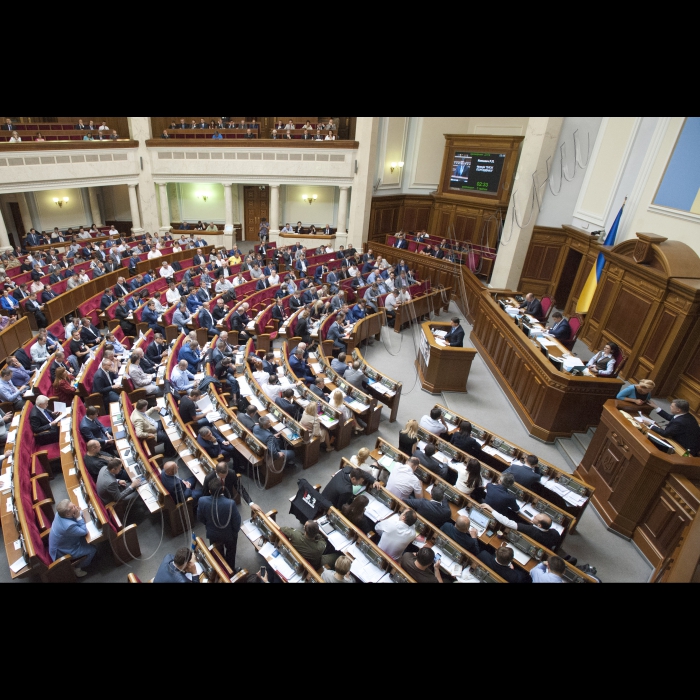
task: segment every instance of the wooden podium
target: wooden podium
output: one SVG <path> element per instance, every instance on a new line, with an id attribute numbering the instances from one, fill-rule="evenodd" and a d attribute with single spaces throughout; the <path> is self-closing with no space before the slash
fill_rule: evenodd
<path id="1" fill-rule="evenodd" d="M 426 322 L 421 325 L 422 334 L 420 342 L 419 356 L 415 363 L 423 389 L 432 394 L 438 394 L 444 391 L 459 392 L 467 393 L 466 386 L 473 359 L 477 352 L 472 348 L 455 348 L 442 346 L 438 343 L 432 329 L 449 331 L 452 327 L 450 323 L 444 323 Z"/>
<path id="2" fill-rule="evenodd" d="M 666 439 L 677 450 L 672 454 L 668 454 L 657 448 L 642 430 L 624 416 L 620 408 L 632 416 L 637 415 L 637 407 L 632 408 L 629 403 L 610 400 L 604 404 L 602 417 L 593 439 L 575 475 L 595 488 L 592 503 L 610 529 L 628 538 L 633 538 L 640 546 L 638 525 L 649 524 L 649 514 L 654 510 L 653 504 L 669 475 L 674 474 L 696 481 L 700 476 L 700 458 L 681 457 L 682 449 Z M 667 527 L 655 515 L 651 526 L 654 531 Z"/>

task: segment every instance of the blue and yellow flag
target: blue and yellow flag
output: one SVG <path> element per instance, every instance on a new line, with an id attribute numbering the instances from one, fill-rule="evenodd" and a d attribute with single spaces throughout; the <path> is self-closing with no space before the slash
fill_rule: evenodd
<path id="1" fill-rule="evenodd" d="M 585 314 L 588 312 L 596 291 L 598 283 L 601 277 L 605 262 L 605 258 L 603 253 L 599 253 L 596 264 L 591 270 L 587 281 L 577 302 L 576 313 L 581 314 Z M 614 245 L 620 222 L 627 199 L 626 198 L 604 242 L 605 247 Z"/>

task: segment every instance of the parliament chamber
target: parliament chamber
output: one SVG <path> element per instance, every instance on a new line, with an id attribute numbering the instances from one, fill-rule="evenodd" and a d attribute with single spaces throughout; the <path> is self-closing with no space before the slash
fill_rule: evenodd
<path id="1" fill-rule="evenodd" d="M 0 581 L 22 583 L 667 583 L 700 581 L 700 361 L 699 175 L 687 162 L 700 146 L 700 117 L 211 117 L 174 115 L 163 117 L 2 117 L 0 140 L 0 364 L 0 507 L 4 544 Z"/>

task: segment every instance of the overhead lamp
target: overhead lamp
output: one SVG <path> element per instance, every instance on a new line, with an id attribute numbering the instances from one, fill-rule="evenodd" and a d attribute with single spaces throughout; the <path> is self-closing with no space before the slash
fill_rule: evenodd
<path id="1" fill-rule="evenodd" d="M 304 201 L 311 205 L 314 201 L 318 199 L 318 195 L 316 194 L 311 195 L 303 194 L 302 197 L 303 201 Z"/>
<path id="2" fill-rule="evenodd" d="M 65 204 L 69 203 L 69 198 L 67 197 L 60 198 L 54 197 L 53 200 L 54 204 L 55 204 L 61 208 Z"/>
<path id="3" fill-rule="evenodd" d="M 403 168 L 405 164 L 405 163 L 401 161 L 402 162 L 392 162 L 390 165 L 391 173 L 393 173 L 396 168 Z"/>
<path id="4" fill-rule="evenodd" d="M 197 193 L 196 196 L 198 199 L 202 199 L 206 203 L 210 195 L 207 193 Z"/>

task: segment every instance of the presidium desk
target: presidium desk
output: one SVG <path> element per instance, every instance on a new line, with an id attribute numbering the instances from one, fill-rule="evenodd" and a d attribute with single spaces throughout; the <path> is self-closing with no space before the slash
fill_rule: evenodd
<path id="1" fill-rule="evenodd" d="M 473 359 L 477 352 L 472 348 L 457 348 L 449 347 L 434 334 L 432 330 L 447 332 L 451 331 L 451 323 L 444 323 L 426 322 L 421 325 L 422 333 L 420 343 L 419 357 L 416 361 L 416 366 L 423 389 L 432 394 L 439 394 L 444 391 L 455 392 L 466 392 L 466 386 Z"/>
<path id="2" fill-rule="evenodd" d="M 499 296 L 504 300 L 514 295 L 514 292 L 484 290 L 478 298 L 478 306 L 474 311 L 475 321 L 470 340 L 493 374 L 531 435 L 546 442 L 552 442 L 559 437 L 569 437 L 575 432 L 586 432 L 588 428 L 599 424 L 605 402 L 615 397 L 624 383 L 619 379 L 578 376 L 559 370 L 549 356 L 560 356 L 568 351 L 556 343 L 544 353 L 538 341 L 530 338 L 517 322 L 502 309 L 498 302 Z"/>

